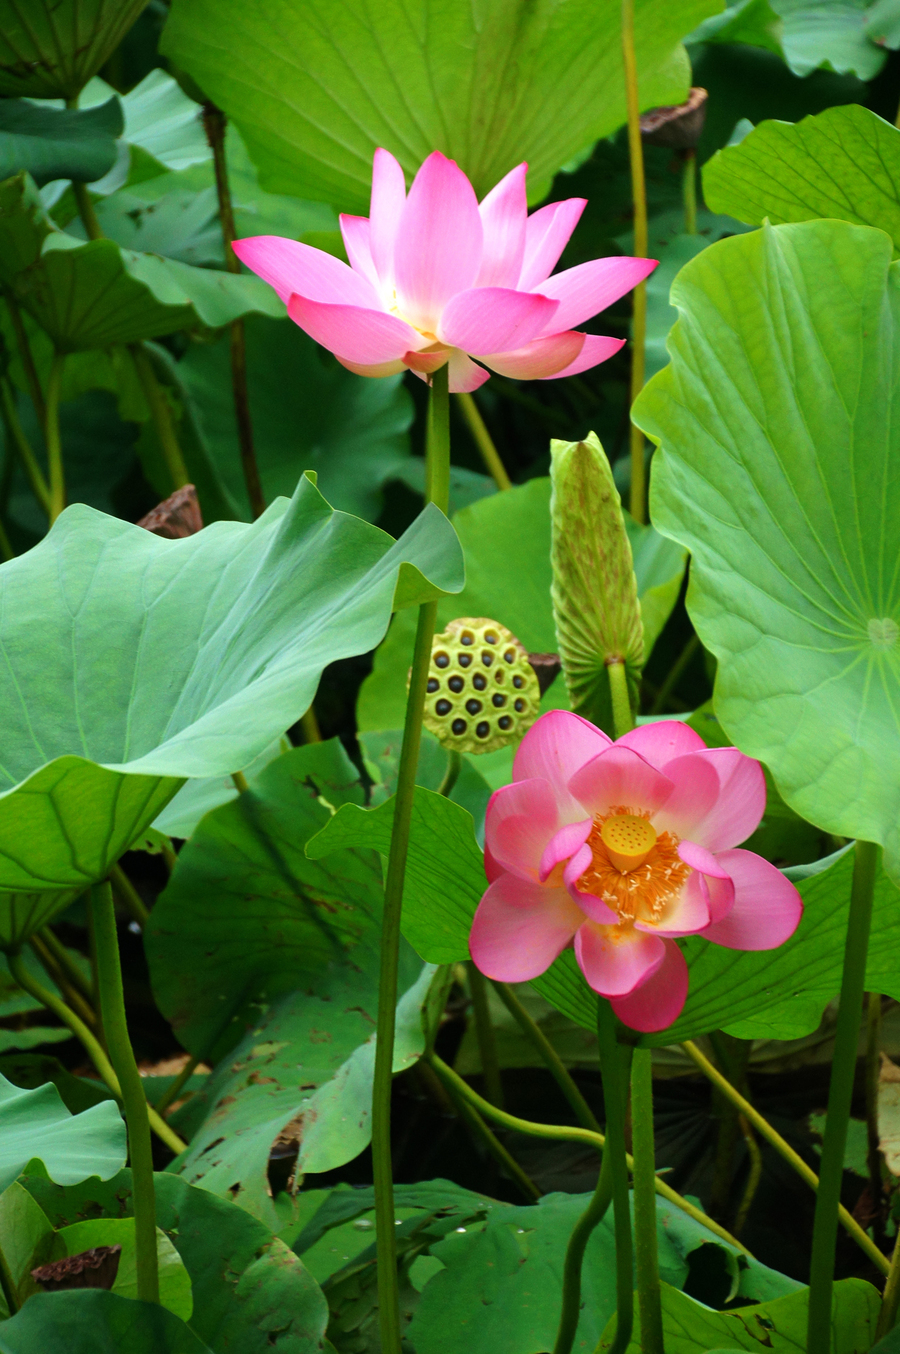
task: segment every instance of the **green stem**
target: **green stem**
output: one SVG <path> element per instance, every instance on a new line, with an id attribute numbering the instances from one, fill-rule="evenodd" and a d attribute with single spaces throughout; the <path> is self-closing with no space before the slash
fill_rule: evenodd
<path id="1" fill-rule="evenodd" d="M 322 742 L 322 738 L 321 733 L 315 712 L 314 706 L 312 704 L 301 718 L 300 723 L 303 735 L 304 743 Z"/>
<path id="2" fill-rule="evenodd" d="M 622 0 L 622 44 L 627 110 L 628 138 L 634 214 L 634 257 L 647 257 L 648 240 L 647 205 L 643 155 L 640 127 L 640 108 L 634 36 L 634 0 Z M 642 282 L 633 291 L 632 364 L 630 396 L 632 405 L 644 385 L 646 328 L 646 283 Z M 632 423 L 630 431 L 631 475 L 630 508 L 632 516 L 640 523 L 646 522 L 646 483 L 643 432 Z"/>
<path id="3" fill-rule="evenodd" d="M 45 477 L 33 449 L 26 436 L 22 427 L 12 390 L 7 380 L 3 379 L 0 383 L 0 414 L 12 445 L 19 458 L 33 493 L 43 511 L 49 515 L 50 507 L 50 491 Z"/>
<path id="4" fill-rule="evenodd" d="M 456 750 L 451 750 L 448 755 L 448 760 L 446 772 L 438 788 L 437 793 L 448 798 L 458 779 L 462 764 L 461 753 Z"/>
<path id="5" fill-rule="evenodd" d="M 2 557 L 3 562 L 7 562 L 15 558 L 15 553 L 5 527 L 2 521 L 0 521 L 0 557 Z"/>
<path id="6" fill-rule="evenodd" d="M 190 478 L 177 437 L 172 413 L 150 357 L 142 343 L 128 344 L 128 351 L 132 358 L 138 378 L 148 405 L 163 457 L 171 479 L 173 491 L 187 484 Z"/>
<path id="7" fill-rule="evenodd" d="M 874 1217 L 873 1222 L 873 1236 L 879 1247 L 884 1238 L 884 1226 L 882 1213 L 883 1185 L 878 1118 L 878 1092 L 880 1069 L 881 993 L 871 992 L 867 994 L 866 1085 L 867 1161 Z"/>
<path id="8" fill-rule="evenodd" d="M 612 705 L 614 731 L 617 739 L 634 728 L 634 720 L 629 693 L 625 663 L 618 659 L 607 663 Z"/>
<path id="9" fill-rule="evenodd" d="M 99 1041 L 80 1018 L 58 997 L 31 975 L 25 967 L 19 953 L 7 954 L 7 960 L 11 974 L 20 987 L 27 992 L 58 1017 L 67 1028 L 78 1038 L 107 1087 L 117 1100 L 121 1100 L 121 1091 L 118 1080 L 111 1064 Z"/>
<path id="10" fill-rule="evenodd" d="M 112 1062 L 119 1080 L 126 1119 L 132 1175 L 138 1298 L 150 1302 L 159 1302 L 159 1288 L 152 1148 L 147 1103 L 128 1033 L 112 891 L 108 880 L 92 887 L 91 902 L 96 940 L 101 1010 Z"/>
<path id="11" fill-rule="evenodd" d="M 447 1085 L 446 1089 L 453 1107 L 457 1114 L 467 1124 L 474 1135 L 482 1141 L 489 1152 L 500 1166 L 517 1185 L 529 1203 L 536 1202 L 541 1196 L 541 1192 L 504 1145 L 500 1141 L 473 1106 L 456 1091 L 455 1087 Z"/>
<path id="12" fill-rule="evenodd" d="M 631 1085 L 634 1217 L 636 1271 L 642 1354 L 664 1354 L 657 1243 L 657 1219 L 655 1185 L 655 1157 L 652 1074 L 652 1055 L 650 1049 L 638 1048 L 634 1050 Z"/>
<path id="13" fill-rule="evenodd" d="M 8 288 L 3 288 L 3 295 L 8 307 L 29 393 L 31 397 L 39 423 L 43 428 L 46 418 L 45 401 L 19 306 L 13 294 Z"/>
<path id="14" fill-rule="evenodd" d="M 550 1125 L 521 1119 L 493 1106 L 476 1092 L 451 1068 L 436 1055 L 431 1054 L 430 1064 L 446 1085 L 452 1086 L 486 1117 L 509 1129 L 539 1138 L 558 1141 L 575 1141 L 588 1144 L 602 1151 L 605 1143 L 604 1134 L 581 1127 Z M 730 1233 L 696 1206 L 678 1194 L 657 1175 L 655 1182 L 656 1193 L 748 1257 L 752 1253 Z M 630 1169 L 633 1163 L 630 1157 L 625 1158 Z"/>
<path id="15" fill-rule="evenodd" d="M 700 640 L 696 634 L 692 633 L 659 689 L 656 696 L 651 709 L 651 715 L 662 712 L 675 686 L 700 646 Z"/>
<path id="16" fill-rule="evenodd" d="M 755 1108 L 751 1103 L 736 1090 L 692 1041 L 684 1041 L 681 1046 L 709 1080 L 723 1092 L 738 1108 L 753 1126 L 817 1194 L 820 1186 L 820 1178 Z M 888 1273 L 888 1263 L 883 1255 L 847 1210 L 841 1206 L 838 1211 L 838 1216 L 845 1229 L 874 1264 L 884 1273 Z"/>
<path id="17" fill-rule="evenodd" d="M 616 1018 L 608 1000 L 598 996 L 598 1037 L 606 1116 L 606 1151 L 610 1157 L 616 1246 L 616 1286 L 617 1300 L 615 1337 L 609 1354 L 624 1354 L 630 1341 L 633 1323 L 633 1259 L 627 1159 L 625 1137 L 628 1082 L 628 1062 L 632 1049 L 618 1043 Z"/>
<path id="18" fill-rule="evenodd" d="M 827 1353 L 831 1346 L 832 1318 L 832 1295 L 836 1238 L 847 1131 L 857 1054 L 874 889 L 879 866 L 879 847 L 871 842 L 857 841 L 844 958 L 824 1139 L 813 1229 L 807 1338 L 807 1349 Z"/>
<path id="19" fill-rule="evenodd" d="M 266 505 L 255 451 L 247 381 L 245 327 L 243 319 L 239 318 L 230 324 L 230 347 L 232 388 L 242 468 L 252 515 L 255 520 L 265 511 Z M 203 119 L 208 142 L 213 152 L 214 168 L 226 267 L 233 274 L 240 274 L 240 263 L 232 247 L 236 234 L 232 201 L 228 177 L 225 143 L 226 115 L 212 103 L 203 107 Z"/>
<path id="20" fill-rule="evenodd" d="M 37 934 L 42 940 L 60 967 L 67 974 L 70 984 L 79 991 L 89 1004 L 91 1000 L 91 986 L 89 980 L 78 967 L 65 947 L 48 925 L 41 928 Z"/>
<path id="21" fill-rule="evenodd" d="M 497 1053 L 495 1036 L 490 1016 L 487 985 L 484 976 L 470 959 L 466 964 L 472 1001 L 475 1029 L 487 1099 L 502 1109 L 504 1102 L 501 1073 Z"/>
<path id="22" fill-rule="evenodd" d="M 584 1254 L 591 1235 L 606 1213 L 612 1198 L 613 1183 L 611 1166 L 612 1156 L 608 1150 L 604 1150 L 597 1184 L 592 1199 L 574 1227 L 567 1244 L 563 1276 L 561 1314 L 553 1354 L 570 1354 L 575 1339 L 581 1308 L 581 1278 Z"/>
<path id="23" fill-rule="evenodd" d="M 181 1091 L 190 1079 L 201 1060 L 197 1054 L 188 1058 L 187 1062 L 168 1089 L 158 1100 L 155 1107 L 158 1114 L 163 1115 L 168 1108 L 178 1097 Z"/>
<path id="24" fill-rule="evenodd" d="M 98 220 L 95 210 L 86 185 L 80 182 L 72 181 L 71 185 L 73 190 L 79 214 L 89 241 L 96 241 L 104 238 L 103 232 Z"/>
<path id="25" fill-rule="evenodd" d="M 746 1116 L 741 1114 L 738 1120 L 745 1142 L 750 1163 L 747 1183 L 735 1219 L 734 1226 L 736 1234 L 740 1235 L 746 1222 L 747 1217 L 758 1187 L 762 1172 L 762 1156 L 752 1128 Z"/>
<path id="26" fill-rule="evenodd" d="M 462 410 L 469 429 L 480 452 L 488 472 L 493 478 L 499 490 L 503 491 L 513 488 L 512 483 L 472 395 L 468 393 L 457 393 L 456 398 Z"/>
<path id="27" fill-rule="evenodd" d="M 45 434 L 49 473 L 49 493 L 48 514 L 51 526 L 65 507 L 65 484 L 59 421 L 59 406 L 65 359 L 64 354 L 55 351 L 47 387 Z"/>
<path id="28" fill-rule="evenodd" d="M 900 1304 L 900 1237 L 898 1237 L 893 1251 L 886 1283 L 883 1292 L 882 1303 L 875 1334 L 876 1342 L 884 1338 L 895 1326 L 898 1308 Z"/>
<path id="29" fill-rule="evenodd" d="M 135 888 L 119 864 L 114 864 L 110 870 L 110 878 L 117 894 L 131 917 L 140 927 L 143 932 L 149 918 L 149 911 Z"/>
<path id="30" fill-rule="evenodd" d="M 697 177 L 696 152 L 693 147 L 684 152 L 683 175 L 684 233 L 693 235 L 697 233 Z"/>
<path id="31" fill-rule="evenodd" d="M 70 983 L 66 974 L 42 939 L 39 932 L 31 936 L 29 944 L 50 979 L 56 984 L 68 1006 L 89 1026 L 97 1027 L 98 1021 L 96 1013 L 82 994 Z"/>
<path id="32" fill-rule="evenodd" d="M 536 1049 L 567 1099 L 579 1122 L 583 1127 L 599 1132 L 599 1123 L 555 1049 L 534 1020 L 530 1016 L 514 991 L 505 983 L 494 981 L 493 985 L 499 997 Z"/>
<path id="33" fill-rule="evenodd" d="M 397 997 L 401 909 L 426 691 L 437 609 L 435 601 L 420 606 L 398 774 L 390 849 L 385 881 L 372 1111 L 372 1153 L 376 1206 L 379 1319 L 382 1354 L 400 1354 L 400 1326 L 390 1134 L 395 1012 Z M 450 459 L 448 369 L 446 365 L 432 375 L 426 466 L 426 500 L 435 502 L 445 514 L 448 508 Z"/>
<path id="34" fill-rule="evenodd" d="M 242 794 L 249 789 L 249 785 L 245 775 L 242 771 L 233 772 L 231 778 L 239 794 Z"/>

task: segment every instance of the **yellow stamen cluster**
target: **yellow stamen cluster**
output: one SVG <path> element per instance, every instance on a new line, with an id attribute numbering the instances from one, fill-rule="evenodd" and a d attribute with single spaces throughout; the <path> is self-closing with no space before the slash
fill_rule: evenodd
<path id="1" fill-rule="evenodd" d="M 657 834 L 648 820 L 649 813 L 626 806 L 613 806 L 608 815 L 597 815 L 587 843 L 593 852 L 592 863 L 578 882 L 577 889 L 599 897 L 618 914 L 621 922 L 652 922 L 661 920 L 667 903 L 680 892 L 692 869 L 680 859 L 677 850 L 679 839 L 675 834 L 665 831 Z"/>

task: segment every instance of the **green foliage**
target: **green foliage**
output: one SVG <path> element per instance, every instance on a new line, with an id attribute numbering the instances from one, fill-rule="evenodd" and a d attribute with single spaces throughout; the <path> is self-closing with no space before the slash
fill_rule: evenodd
<path id="1" fill-rule="evenodd" d="M 137 1267 L 134 1218 L 116 1219 L 103 1218 L 78 1221 L 56 1232 L 49 1259 L 56 1260 L 79 1254 L 96 1246 L 120 1246 L 121 1250 L 117 1273 L 112 1290 L 123 1297 L 137 1299 Z M 160 1303 L 184 1321 L 189 1321 L 193 1311 L 193 1302 L 190 1277 L 176 1249 L 165 1233 L 157 1228 L 157 1252 L 159 1269 Z"/>
<path id="2" fill-rule="evenodd" d="M 238 124 L 267 189 L 335 202 L 344 211 L 366 211 L 373 150 L 382 145 L 397 155 L 409 176 L 435 147 L 459 162 L 482 197 L 514 164 L 529 160 L 532 201 L 543 199 L 557 170 L 626 120 L 617 7 L 574 0 L 561 9 L 535 7 L 520 0 L 493 0 L 478 14 L 449 0 L 410 10 L 395 0 L 364 14 L 346 3 L 337 8 L 323 0 L 304 0 L 280 12 L 277 28 L 265 11 L 230 0 L 225 5 L 207 0 L 176 0 L 164 35 L 162 47 Z M 680 102 L 687 92 L 690 72 L 679 39 L 717 7 L 713 0 L 638 0 L 635 19 L 643 106 Z M 216 37 L 224 27 L 230 32 L 227 45 Z"/>
<path id="3" fill-rule="evenodd" d="M 0 1354 L 32 1354 L 37 1349 L 43 1354 L 211 1354 L 210 1350 L 183 1321 L 162 1306 L 124 1297 L 98 1288 L 34 1295 L 17 1315 L 0 1327 Z"/>
<path id="4" fill-rule="evenodd" d="M 0 1195 L 0 1247 L 12 1296 L 17 1306 L 40 1289 L 31 1276 L 31 1270 L 51 1260 L 54 1235 L 53 1228 L 43 1211 L 20 1183 L 13 1181 Z M 4 1319 L 11 1314 L 5 1293 L 0 1296 L 0 1313 Z"/>
<path id="5" fill-rule="evenodd" d="M 118 99 L 112 97 L 106 104 L 84 110 L 50 108 L 23 100 L 0 101 L 0 180 L 25 169 L 39 186 L 58 177 L 88 182 L 99 178 L 112 168 L 116 160 L 116 139 L 123 131 L 123 113 Z"/>
<path id="6" fill-rule="evenodd" d="M 0 96 L 53 97 L 74 98 L 101 67 L 136 20 L 148 0 L 29 0 L 27 11 L 15 0 L 2 0 L 0 7 Z"/>
<path id="7" fill-rule="evenodd" d="M 715 709 L 729 737 L 768 766 L 784 799 L 804 817 L 831 833 L 883 843 L 888 871 L 898 871 L 900 790 L 892 791 L 900 740 L 893 690 L 900 672 L 897 571 L 900 484 L 889 469 L 898 444 L 891 396 L 897 380 L 894 335 L 897 289 L 890 263 L 890 241 L 882 232 L 832 221 L 765 228 L 713 246 L 683 270 L 673 296 L 681 316 L 670 341 L 674 361 L 642 392 L 634 416 L 662 448 L 653 474 L 652 509 L 659 528 L 691 549 L 693 560 L 688 608 L 703 643 L 718 658 Z"/>
<path id="8" fill-rule="evenodd" d="M 50 1083 L 33 1090 L 23 1090 L 0 1076 L 0 1188 L 6 1189 L 31 1161 L 41 1161 L 50 1178 L 63 1185 L 74 1184 L 94 1174 L 106 1180 L 122 1168 L 126 1154 L 125 1126 L 114 1102 L 104 1101 L 74 1116 L 65 1107 L 56 1088 Z"/>
<path id="9" fill-rule="evenodd" d="M 763 122 L 737 145 L 720 150 L 705 166 L 703 176 L 704 192 L 711 206 L 756 226 L 768 219 L 771 224 L 806 221 L 823 217 L 878 227 L 893 237 L 895 254 L 900 248 L 900 131 L 863 106 L 849 105 L 833 108 L 795 124 L 771 121 Z"/>

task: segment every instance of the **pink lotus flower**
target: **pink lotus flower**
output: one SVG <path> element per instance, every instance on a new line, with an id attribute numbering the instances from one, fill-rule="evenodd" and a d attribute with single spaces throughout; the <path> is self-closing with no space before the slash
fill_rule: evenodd
<path id="1" fill-rule="evenodd" d="M 794 934 L 803 906 L 796 888 L 771 864 L 748 850 L 734 849 L 758 827 L 766 805 L 765 781 L 760 765 L 734 748 L 709 748 L 684 722 L 664 721 L 641 726 L 614 742 L 588 721 L 568 712 L 552 711 L 539 719 L 522 741 L 515 758 L 512 783 L 494 793 L 487 809 L 485 867 L 490 884 L 478 907 L 469 940 L 473 960 L 485 975 L 504 982 L 524 982 L 544 972 L 570 943 L 590 988 L 609 998 L 618 1017 L 634 1029 L 646 1032 L 667 1028 L 680 1014 L 688 992 L 688 966 L 674 938 L 696 934 L 731 949 L 764 950 L 778 946 Z"/>
<path id="2" fill-rule="evenodd" d="M 258 236 L 234 242 L 237 257 L 278 291 L 295 323 L 353 372 L 379 378 L 409 368 L 423 377 L 449 362 L 450 391 L 473 391 L 490 377 L 486 367 L 506 376 L 529 380 L 561 377 L 584 371 L 613 356 L 625 340 L 581 333 L 574 328 L 599 312 L 644 280 L 657 261 L 626 257 L 603 257 L 550 276 L 586 204 L 582 198 L 553 203 L 527 216 L 524 163 L 516 167 L 478 204 L 472 185 L 455 163 L 436 151 L 421 166 L 407 196 L 402 168 L 390 153 L 380 148 L 374 156 L 370 218 L 341 215 L 341 228 L 350 266 L 321 250 L 280 236 Z"/>

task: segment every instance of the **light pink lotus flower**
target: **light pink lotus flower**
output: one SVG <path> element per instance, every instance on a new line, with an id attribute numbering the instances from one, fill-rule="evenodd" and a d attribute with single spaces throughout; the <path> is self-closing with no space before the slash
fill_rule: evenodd
<path id="1" fill-rule="evenodd" d="M 664 721 L 643 725 L 614 742 L 589 722 L 569 712 L 553 711 L 541 717 L 524 738 L 515 756 L 513 782 L 494 793 L 487 809 L 485 863 L 490 884 L 479 905 L 469 938 L 472 957 L 480 971 L 499 981 L 522 982 L 542 974 L 570 943 L 589 986 L 609 999 L 621 1021 L 639 1031 L 666 1029 L 679 1015 L 688 992 L 688 966 L 675 938 L 695 934 L 733 950 L 766 950 L 780 945 L 794 933 L 803 912 L 799 893 L 778 869 L 752 852 L 735 848 L 757 828 L 766 806 L 765 781 L 760 765 L 734 748 L 707 748 L 700 736 L 682 722 Z"/>
<path id="2" fill-rule="evenodd" d="M 555 378 L 579 373 L 609 358 L 623 346 L 624 340 L 581 333 L 575 329 L 644 280 L 657 261 L 619 256 L 596 259 L 550 276 L 586 205 L 584 198 L 556 202 L 527 215 L 524 162 L 509 172 L 479 205 L 472 184 L 455 163 L 436 151 L 422 163 L 407 196 L 402 168 L 389 151 L 375 151 L 369 218 L 341 215 L 340 223 L 350 267 L 326 252 L 286 238 L 262 235 L 234 242 L 237 256 L 277 291 L 295 322 L 351 371 L 378 378 L 409 368 L 423 377 L 449 362 L 450 391 L 467 392 L 478 388 L 493 372 L 525 380 Z"/>

